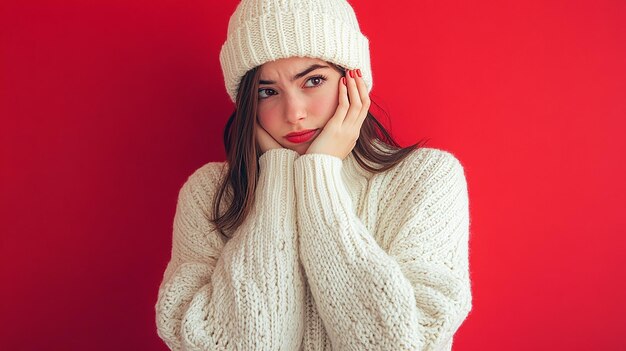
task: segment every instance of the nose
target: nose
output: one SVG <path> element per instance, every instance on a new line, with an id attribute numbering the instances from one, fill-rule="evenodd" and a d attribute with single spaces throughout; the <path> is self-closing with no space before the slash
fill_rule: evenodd
<path id="1" fill-rule="evenodd" d="M 285 114 L 286 118 L 289 123 L 297 123 L 303 119 L 307 117 L 307 111 L 305 98 L 292 95 L 286 99 Z"/>

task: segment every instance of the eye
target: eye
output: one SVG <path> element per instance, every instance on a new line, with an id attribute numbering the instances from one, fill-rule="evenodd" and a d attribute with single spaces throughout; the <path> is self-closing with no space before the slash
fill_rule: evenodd
<path id="1" fill-rule="evenodd" d="M 320 76 L 315 76 L 308 79 L 307 82 L 319 82 L 315 84 L 314 83 L 313 87 L 319 86 L 323 84 L 327 79 L 327 77 L 319 75 Z"/>
<path id="2" fill-rule="evenodd" d="M 267 93 L 267 91 L 269 91 L 274 92 L 274 93 L 270 94 L 271 95 L 275 95 L 275 93 L 272 89 L 265 88 L 263 89 L 259 89 L 259 98 L 262 99 L 268 98 L 270 96 L 264 96 L 263 93 Z"/>
<path id="3" fill-rule="evenodd" d="M 313 82 L 313 85 L 306 86 L 309 88 L 313 88 L 321 86 L 328 79 L 327 77 L 322 75 L 317 75 L 319 76 L 314 76 L 309 78 L 306 82 Z M 276 93 L 273 89 L 265 88 L 261 88 L 263 89 L 259 89 L 259 99 L 261 100 L 269 98 L 272 95 L 276 95 Z"/>

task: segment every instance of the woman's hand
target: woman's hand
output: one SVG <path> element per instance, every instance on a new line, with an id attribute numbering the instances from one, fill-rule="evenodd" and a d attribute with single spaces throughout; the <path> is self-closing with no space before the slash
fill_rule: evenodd
<path id="1" fill-rule="evenodd" d="M 257 142 L 262 154 L 271 149 L 277 149 L 282 147 L 264 128 L 260 125 L 257 119 L 255 119 L 256 139 Z"/>
<path id="2" fill-rule="evenodd" d="M 306 151 L 307 154 L 318 153 L 331 155 L 344 159 L 353 149 L 360 134 L 360 130 L 363 122 L 367 115 L 370 104 L 370 100 L 366 85 L 363 80 L 357 73 L 357 71 L 354 70 L 346 72 L 346 77 L 347 85 L 343 85 L 344 78 L 340 79 L 339 86 L 339 103 L 336 111 L 332 118 L 326 124 L 321 132 Z"/>

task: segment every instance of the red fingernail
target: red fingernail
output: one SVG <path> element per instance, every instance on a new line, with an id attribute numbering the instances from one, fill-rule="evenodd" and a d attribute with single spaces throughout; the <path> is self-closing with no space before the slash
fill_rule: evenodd
<path id="1" fill-rule="evenodd" d="M 341 79 L 342 79 L 343 84 L 347 86 L 346 77 L 342 77 Z"/>
<path id="2" fill-rule="evenodd" d="M 356 70 L 359 77 L 362 77 L 362 73 L 361 73 L 360 69 L 358 69 Z"/>
<path id="3" fill-rule="evenodd" d="M 354 71 L 352 70 L 349 71 L 350 77 L 354 78 Z"/>

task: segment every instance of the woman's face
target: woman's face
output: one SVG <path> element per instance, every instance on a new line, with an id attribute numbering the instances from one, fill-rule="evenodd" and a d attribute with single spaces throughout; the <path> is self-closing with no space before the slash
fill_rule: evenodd
<path id="1" fill-rule="evenodd" d="M 332 65 L 320 59 L 300 57 L 291 57 L 266 63 L 261 66 L 257 114 L 260 125 L 280 144 L 284 147 L 295 151 L 301 155 L 305 153 L 310 145 L 336 111 L 338 104 L 339 81 L 342 76 Z M 315 130 L 314 136 L 304 141 L 286 137 L 290 133 L 304 130 Z"/>

